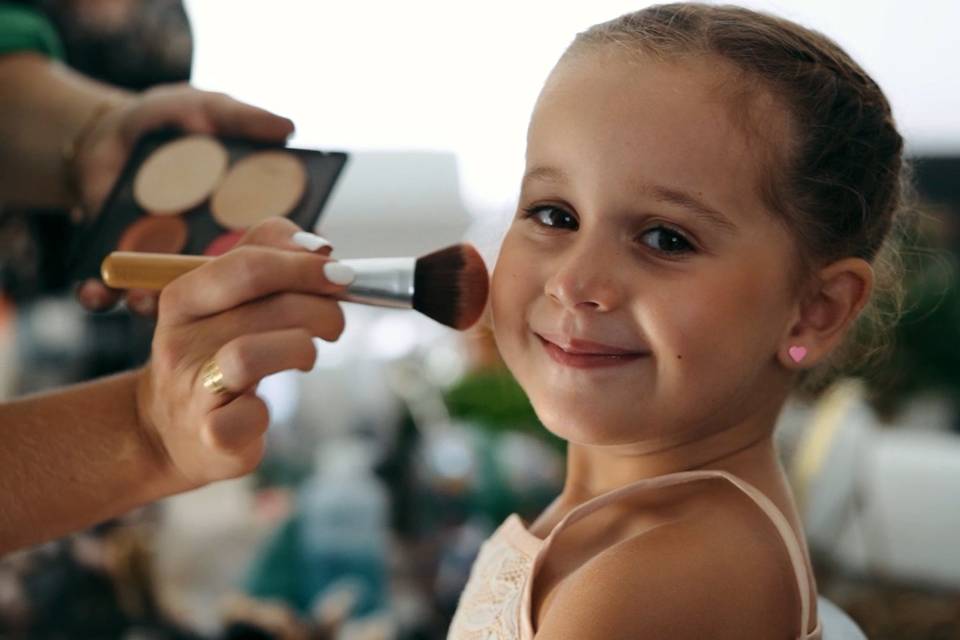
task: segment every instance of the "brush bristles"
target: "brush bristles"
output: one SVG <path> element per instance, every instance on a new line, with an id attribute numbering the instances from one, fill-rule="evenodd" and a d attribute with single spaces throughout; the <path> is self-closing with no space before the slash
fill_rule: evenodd
<path id="1" fill-rule="evenodd" d="M 459 330 L 467 329 L 478 320 L 486 304 L 489 286 L 489 277 L 483 260 L 475 248 L 466 244 L 458 244 L 418 258 L 415 269 L 413 305 L 415 309 L 441 323 Z"/>

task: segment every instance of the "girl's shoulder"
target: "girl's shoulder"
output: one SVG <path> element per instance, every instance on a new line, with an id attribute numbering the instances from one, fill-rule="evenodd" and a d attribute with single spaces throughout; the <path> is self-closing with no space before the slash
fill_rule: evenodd
<path id="1" fill-rule="evenodd" d="M 587 528 L 570 532 L 577 543 L 556 545 L 558 553 L 575 545 L 588 550 L 552 588 L 539 610 L 537 639 L 570 638 L 668 637 L 673 638 L 765 638 L 794 636 L 799 626 L 796 580 L 790 558 L 772 522 L 746 495 L 725 483 L 699 483 L 696 490 L 689 487 L 670 493 L 669 506 L 653 519 L 641 509 L 625 509 L 629 501 L 597 521 L 605 531 L 620 531 L 622 535 L 598 545 L 584 544 L 592 532 Z"/>

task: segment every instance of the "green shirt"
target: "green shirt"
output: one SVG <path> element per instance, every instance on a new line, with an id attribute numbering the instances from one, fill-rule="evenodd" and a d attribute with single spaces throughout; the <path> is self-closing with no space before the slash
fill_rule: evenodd
<path id="1" fill-rule="evenodd" d="M 28 51 L 37 52 L 62 61 L 65 56 L 63 45 L 52 23 L 41 13 L 29 7 L 20 4 L 8 2 L 0 2 L 0 55 L 17 52 Z"/>

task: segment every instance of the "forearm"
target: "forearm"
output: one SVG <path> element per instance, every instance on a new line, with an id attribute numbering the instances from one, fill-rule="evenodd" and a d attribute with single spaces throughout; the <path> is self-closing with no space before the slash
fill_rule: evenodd
<path id="1" fill-rule="evenodd" d="M 75 194 L 71 193 L 64 158 L 64 147 L 72 143 L 104 102 L 119 102 L 128 98 L 130 94 L 89 79 L 46 57 L 31 53 L 0 55 L 0 93 L 3 97 L 3 104 L 0 108 L 0 202 L 31 206 L 66 206 L 75 204 Z"/>
<path id="2" fill-rule="evenodd" d="M 136 398 L 139 373 L 132 372 L 14 401 L 0 406 L 0 554 L 22 546 L 43 542 L 121 514 L 139 505 L 191 488 L 162 456 L 160 444 L 152 442 L 139 426 Z"/>

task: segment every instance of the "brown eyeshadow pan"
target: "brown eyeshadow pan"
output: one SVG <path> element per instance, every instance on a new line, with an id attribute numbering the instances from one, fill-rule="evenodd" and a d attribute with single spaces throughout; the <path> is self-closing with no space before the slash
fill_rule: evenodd
<path id="1" fill-rule="evenodd" d="M 286 151 L 271 150 L 251 153 L 234 164 L 217 188 L 211 200 L 210 209 L 215 220 L 228 229 L 245 229 L 269 217 L 287 215 L 300 201 L 306 189 L 307 175 L 302 161 L 295 155 Z"/>
<path id="2" fill-rule="evenodd" d="M 157 215 L 172 215 L 184 212 L 202 203 L 210 194 L 221 180 L 228 164 L 228 153 L 224 146 L 215 138 L 205 135 L 191 135 L 170 142 L 156 149 L 139 168 L 133 183 L 133 195 L 136 202 L 145 211 Z"/>
<path id="3" fill-rule="evenodd" d="M 135 251 L 161 253 L 179 253 L 185 247 L 188 236 L 188 229 L 186 223 L 178 216 L 168 216 L 162 217 L 146 216 L 139 219 L 125 229 L 116 248 L 121 251 Z"/>

